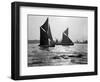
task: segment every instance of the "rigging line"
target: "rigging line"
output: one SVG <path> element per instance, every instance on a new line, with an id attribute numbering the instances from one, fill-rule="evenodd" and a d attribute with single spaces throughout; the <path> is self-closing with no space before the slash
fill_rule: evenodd
<path id="1" fill-rule="evenodd" d="M 66 36 L 67 36 L 65 32 L 64 34 Z"/>
<path id="2" fill-rule="evenodd" d="M 41 26 L 40 28 L 45 32 L 46 32 Z"/>

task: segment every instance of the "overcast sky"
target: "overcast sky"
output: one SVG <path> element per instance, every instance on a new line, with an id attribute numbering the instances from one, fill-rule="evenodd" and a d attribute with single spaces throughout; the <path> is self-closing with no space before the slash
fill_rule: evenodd
<path id="1" fill-rule="evenodd" d="M 28 15 L 28 40 L 39 40 L 40 38 L 40 26 L 43 25 L 47 18 L 49 18 L 49 22 L 51 30 L 52 36 L 54 40 L 56 39 L 61 40 L 62 38 L 62 33 L 67 29 L 65 28 L 69 28 L 69 36 L 72 41 L 81 40 L 87 40 L 88 38 L 88 18 L 86 17 L 69 17 L 65 16 L 67 17 L 57 16 L 44 16 Z"/>

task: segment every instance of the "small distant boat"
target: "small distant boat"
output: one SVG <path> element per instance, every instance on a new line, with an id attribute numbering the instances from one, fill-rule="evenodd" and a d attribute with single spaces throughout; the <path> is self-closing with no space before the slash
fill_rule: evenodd
<path id="1" fill-rule="evenodd" d="M 45 47 L 55 47 L 55 43 L 52 37 L 51 31 L 49 23 L 49 20 L 48 17 L 44 24 L 40 27 L 40 45 L 38 46 Z"/>
<path id="2" fill-rule="evenodd" d="M 61 45 L 74 45 L 74 44 L 70 38 L 68 36 L 68 28 L 63 32 L 62 37 Z"/>

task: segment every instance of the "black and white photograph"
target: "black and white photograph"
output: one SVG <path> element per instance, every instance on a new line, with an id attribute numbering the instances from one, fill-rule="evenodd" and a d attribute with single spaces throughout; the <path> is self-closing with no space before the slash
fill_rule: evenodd
<path id="1" fill-rule="evenodd" d="M 11 65 L 12 69 L 12 73 L 11 75 L 12 79 L 18 80 L 27 79 L 33 79 L 48 78 L 65 77 L 82 76 L 93 75 L 97 75 L 97 24 L 97 7 L 91 6 L 70 5 L 52 4 L 39 3 L 23 2 L 13 2 L 12 5 L 12 54 L 11 59 L 12 63 Z"/>
<path id="2" fill-rule="evenodd" d="M 51 16 L 28 14 L 27 17 L 27 24 L 28 22 L 27 29 L 27 34 L 28 54 L 27 53 L 28 60 L 27 65 L 28 63 L 28 67 L 41 66 L 54 66 L 71 65 L 79 65 L 88 64 L 88 17 L 69 16 Z"/>

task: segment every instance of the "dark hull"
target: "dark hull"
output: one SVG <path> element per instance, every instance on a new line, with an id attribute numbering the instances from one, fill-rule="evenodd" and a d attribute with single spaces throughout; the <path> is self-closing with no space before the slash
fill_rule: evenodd
<path id="1" fill-rule="evenodd" d="M 50 46 L 46 45 L 38 45 L 41 47 L 48 48 Z"/>
<path id="2" fill-rule="evenodd" d="M 55 43 L 54 45 L 40 45 L 38 46 L 46 48 L 51 47 L 55 47 Z"/>
<path id="3" fill-rule="evenodd" d="M 74 45 L 74 43 L 64 44 L 63 42 L 61 45 L 65 46 L 69 45 L 67 46 L 71 45 Z"/>
<path id="4" fill-rule="evenodd" d="M 48 47 L 55 47 L 55 44 L 53 44 Z"/>
<path id="5" fill-rule="evenodd" d="M 60 45 L 67 46 L 74 45 L 74 43 L 64 44 L 66 43 L 59 43 L 55 45 Z"/>

